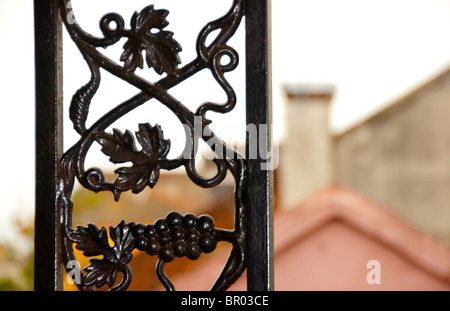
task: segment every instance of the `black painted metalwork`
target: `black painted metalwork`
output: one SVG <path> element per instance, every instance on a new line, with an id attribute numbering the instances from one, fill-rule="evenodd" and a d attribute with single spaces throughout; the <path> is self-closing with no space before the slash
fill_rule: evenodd
<path id="1" fill-rule="evenodd" d="M 56 202 L 57 176 L 57 171 L 63 151 L 62 136 L 62 41 L 62 29 L 60 16 L 57 9 L 57 0 L 34 1 L 35 21 L 36 105 L 36 182 L 35 245 L 35 290 L 58 290 L 62 288 L 61 251 L 60 231 L 57 225 L 59 216 Z"/>
<path id="2" fill-rule="evenodd" d="M 246 1 L 246 43 L 247 107 L 247 124 L 263 125 L 264 131 L 258 131 L 258 144 L 259 152 L 252 152 L 251 145 L 247 143 L 247 151 L 248 200 L 247 204 L 248 230 L 248 290 L 256 291 L 273 290 L 274 286 L 273 269 L 273 173 L 271 134 L 271 96 L 270 29 L 270 1 Z"/>
<path id="3" fill-rule="evenodd" d="M 59 266 L 77 260 L 74 249 L 82 251 L 84 256 L 93 257 L 85 268 L 78 286 L 79 290 L 90 290 L 107 285 L 112 290 L 126 290 L 131 283 L 132 273 L 128 265 L 136 249 L 158 257 L 156 272 L 161 282 L 167 290 L 176 290 L 164 271 L 165 264 L 183 255 L 194 261 L 203 253 L 213 252 L 219 241 L 231 242 L 232 248 L 228 261 L 211 290 L 225 290 L 239 278 L 248 266 L 249 290 L 269 290 L 273 288 L 272 278 L 271 216 L 272 206 L 270 169 L 262 169 L 261 165 L 268 162 L 268 152 L 270 145 L 270 107 L 267 6 L 266 1 L 234 0 L 230 9 L 223 17 L 207 24 L 197 36 L 197 57 L 189 64 L 181 64 L 178 54 L 181 48 L 173 33 L 166 30 L 169 11 L 149 5 L 133 15 L 128 26 L 118 13 L 108 13 L 99 21 L 103 37 L 96 37 L 84 31 L 76 22 L 69 0 L 35 0 L 37 51 L 37 126 L 38 189 L 36 221 L 36 289 L 58 290 L 61 286 Z M 75 182 L 94 192 L 107 191 L 118 201 L 122 192 L 139 193 L 147 187 L 153 188 L 158 181 L 160 170 L 172 170 L 183 166 L 191 181 L 203 188 L 214 187 L 221 183 L 229 171 L 235 180 L 235 225 L 233 231 L 215 228 L 213 219 L 206 215 L 198 216 L 173 212 L 153 224 L 121 223 L 108 229 L 93 224 L 72 228 L 72 212 L 75 207 L 71 199 Z M 238 53 L 228 43 L 240 24 L 245 14 L 247 18 L 247 123 L 266 125 L 266 133 L 260 133 L 259 141 L 266 146 L 267 154 L 258 155 L 256 159 L 246 159 L 235 150 L 226 145 L 209 127 L 211 121 L 206 118 L 206 112 L 227 113 L 233 109 L 237 100 L 235 92 L 224 75 L 238 66 Z M 85 60 L 91 72 L 91 79 L 73 95 L 70 107 L 70 118 L 81 139 L 66 152 L 61 155 L 61 19 Z M 111 134 L 105 131 L 112 123 L 152 99 L 156 99 L 172 111 L 186 129 L 186 148 L 176 159 L 167 159 L 171 141 L 164 138 L 162 129 L 158 124 L 140 123 L 136 133 L 114 129 Z M 204 102 L 194 113 L 167 91 L 204 69 L 210 71 L 227 96 L 225 103 Z M 140 89 L 139 93 L 106 113 L 89 128 L 86 125 L 90 104 L 101 84 L 100 68 Z M 85 167 L 86 154 L 94 144 L 99 144 L 103 153 L 115 164 L 132 163 L 115 170 L 116 178 L 113 182 L 106 181 L 102 169 Z M 216 175 L 210 178 L 202 177 L 195 167 L 196 145 L 200 139 L 206 142 L 215 153 Z M 115 45 L 121 38 L 127 38 L 119 62 L 106 57 L 99 49 Z M 144 68 L 144 62 L 159 75 L 166 74 L 159 81 L 150 82 L 135 73 L 136 68 Z M 206 45 L 207 37 L 215 30 L 220 31 L 211 44 Z M 50 128 L 38 128 L 44 119 Z M 230 61 L 224 65 L 220 61 L 226 55 Z M 201 126 L 200 132 L 194 126 L 199 119 Z M 48 281 L 49 274 L 53 276 L 53 282 Z M 124 276 L 118 282 L 118 273 Z"/>

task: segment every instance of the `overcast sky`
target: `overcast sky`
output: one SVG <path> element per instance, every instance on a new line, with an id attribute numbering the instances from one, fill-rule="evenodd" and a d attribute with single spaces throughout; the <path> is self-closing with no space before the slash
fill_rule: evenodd
<path id="1" fill-rule="evenodd" d="M 339 132 L 389 104 L 446 69 L 450 63 L 450 1 L 446 0 L 274 0 L 272 4 L 273 83 L 274 131 L 276 137 L 285 137 L 282 119 L 285 112 L 282 83 L 332 84 L 337 88 L 332 104 L 331 130 Z M 2 143 L 1 162 L 3 175 L 0 181 L 0 240 L 5 233 L 8 224 L 17 211 L 28 220 L 33 215 L 34 201 L 34 68 L 33 13 L 31 0 L 0 0 L 0 54 L 1 68 L 0 100 L 2 107 L 0 118 Z M 192 57 L 189 46 L 182 41 L 184 32 L 204 22 L 194 14 L 208 14 L 208 9 L 197 10 L 194 1 L 182 1 L 183 7 L 178 11 L 171 6 L 175 1 L 99 1 L 103 6 L 96 6 L 94 1 L 73 0 L 73 6 L 81 24 L 94 32 L 98 30 L 98 21 L 102 14 L 112 11 L 122 13 L 128 26 L 130 14 L 153 2 L 156 7 L 170 9 L 168 30 L 174 31 L 174 38 L 182 43 L 183 51 L 180 55 L 184 64 Z M 74 53 L 74 61 L 66 66 L 70 77 L 65 77 L 66 100 L 70 99 L 74 91 L 87 81 L 88 73 L 80 57 Z M 229 116 L 218 120 L 225 126 L 223 132 L 230 135 L 232 127 L 242 134 L 244 116 L 242 102 L 230 118 L 242 125 L 229 127 Z M 230 1 L 203 1 L 216 15 L 229 6 Z M 245 88 L 241 82 L 244 57 L 241 56 L 241 63 L 233 77 L 236 90 L 240 95 Z M 197 91 L 196 95 L 204 97 L 191 99 L 193 105 L 208 99 L 209 92 Z M 243 34 L 239 34 L 233 42 L 238 48 Z M 137 91 L 123 87 L 123 93 L 132 95 Z M 181 86 L 172 93 L 182 96 L 184 90 Z M 70 146 L 77 137 L 71 136 L 66 139 Z M 89 25 L 88 13 L 93 14 L 93 23 Z M 171 135 L 170 129 L 166 126 L 164 134 Z M 90 7 L 89 12 L 83 13 L 83 7 Z M 122 12 L 121 7 L 125 2 L 128 7 Z M 70 123 L 64 129 L 72 131 Z M 110 89 L 116 89 L 114 81 Z M 133 126 L 129 129 L 135 131 L 137 126 Z M 192 14 L 187 14 L 187 10 L 193 10 Z M 191 84 L 184 87 L 190 90 Z"/>

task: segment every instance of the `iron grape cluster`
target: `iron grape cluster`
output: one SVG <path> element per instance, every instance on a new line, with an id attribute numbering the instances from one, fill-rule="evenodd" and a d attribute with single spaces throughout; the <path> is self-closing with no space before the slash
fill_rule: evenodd
<path id="1" fill-rule="evenodd" d="M 140 250 L 145 252 L 150 255 L 157 255 L 159 259 L 165 262 L 171 262 L 177 257 L 181 257 L 185 256 L 192 260 L 198 259 L 202 253 L 209 253 L 215 250 L 217 243 L 214 238 L 214 221 L 209 215 L 203 215 L 198 217 L 192 214 L 181 215 L 179 212 L 172 212 L 167 215 L 165 219 L 159 219 L 153 225 L 133 224 L 133 234 L 136 238 L 135 247 Z"/>

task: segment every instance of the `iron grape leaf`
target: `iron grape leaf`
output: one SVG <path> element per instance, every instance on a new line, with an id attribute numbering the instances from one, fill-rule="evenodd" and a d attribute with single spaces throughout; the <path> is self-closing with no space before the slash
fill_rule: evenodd
<path id="1" fill-rule="evenodd" d="M 116 256 L 117 260 L 122 264 L 126 264 L 130 261 L 132 256 L 131 252 L 134 248 L 134 243 L 135 239 L 133 235 L 131 230 L 133 223 L 126 224 L 123 220 L 115 227 L 111 226 L 109 230 L 111 239 L 114 243 L 114 249 Z"/>
<path id="2" fill-rule="evenodd" d="M 131 260 L 133 256 L 134 244 L 135 239 L 132 233 L 132 227 L 134 223 L 126 224 L 123 220 L 115 227 L 111 226 L 109 229 L 110 237 L 115 247 L 109 246 L 107 234 L 105 227 L 98 229 L 96 225 L 90 224 L 86 227 L 79 226 L 77 230 L 70 233 L 68 238 L 77 243 L 76 248 L 83 251 L 84 255 L 89 257 L 103 255 L 101 259 L 95 258 L 90 260 L 90 265 L 84 268 L 87 273 L 83 278 L 83 284 L 87 286 L 93 285 L 100 287 L 106 284 L 110 287 L 116 283 L 117 273 L 121 271 L 126 273 L 126 266 Z"/>
<path id="3" fill-rule="evenodd" d="M 87 286 L 96 285 L 94 286 L 100 287 L 106 284 L 111 288 L 114 284 L 117 278 L 117 274 L 120 270 L 120 266 L 116 263 L 108 260 L 102 259 L 90 259 L 91 264 L 83 269 L 87 272 L 83 279 L 83 284 Z"/>
<path id="4" fill-rule="evenodd" d="M 165 140 L 161 129 L 159 125 L 152 126 L 147 123 L 145 124 L 139 124 L 139 130 L 135 133 L 138 141 L 141 147 L 141 151 L 137 149 L 132 134 L 127 130 L 124 134 L 118 130 L 114 129 L 112 134 L 106 134 L 97 140 L 102 147 L 102 152 L 109 156 L 112 163 L 119 163 L 132 162 L 132 167 L 120 167 L 114 171 L 118 176 L 113 183 L 114 189 L 115 199 L 118 200 L 122 192 L 130 190 L 134 193 L 139 193 L 144 190 L 147 185 L 153 188 L 158 181 L 160 168 L 158 160 L 166 158 L 170 148 L 170 140 Z"/>
<path id="5" fill-rule="evenodd" d="M 150 156 L 156 153 L 159 158 L 165 158 L 170 148 L 170 140 L 165 140 L 163 137 L 163 133 L 161 128 L 157 123 L 153 128 L 150 124 L 146 123 L 147 124 L 139 124 L 139 131 L 136 132 L 136 136 L 138 140 L 142 147 L 142 151 L 146 156 Z"/>
<path id="6" fill-rule="evenodd" d="M 132 134 L 128 130 L 124 133 L 116 129 L 113 129 L 113 134 L 107 134 L 106 136 L 96 139 L 102 147 L 101 151 L 110 157 L 110 161 L 115 164 L 122 163 L 135 160 L 135 161 L 139 162 L 135 159 L 138 153 L 136 148 Z"/>
<path id="7" fill-rule="evenodd" d="M 145 8 L 139 13 L 135 12 L 131 20 L 131 34 L 123 46 L 124 50 L 121 56 L 120 60 L 124 62 L 124 68 L 127 73 L 134 72 L 137 67 L 143 69 L 143 58 L 142 54 L 145 49 L 146 55 L 146 61 L 149 68 L 153 67 L 158 74 L 162 74 L 166 72 L 170 75 L 176 72 L 178 64 L 181 63 L 178 53 L 182 50 L 180 45 L 173 37 L 173 33 L 169 31 L 162 31 L 168 24 L 166 17 L 168 14 L 168 10 L 154 10 L 154 6 L 150 5 Z"/>
<path id="8" fill-rule="evenodd" d="M 178 66 L 181 62 L 178 54 L 181 50 L 181 48 L 177 41 L 173 39 L 173 33 L 166 31 L 160 31 L 159 33 L 148 35 L 150 34 L 146 34 L 142 42 L 143 45 L 146 51 L 146 59 L 148 67 L 153 67 L 156 72 L 161 75 L 163 72 L 167 72 L 170 75 L 174 74 Z"/>
<path id="9" fill-rule="evenodd" d="M 166 18 L 169 12 L 163 9 L 161 10 L 154 10 L 154 5 L 149 5 L 143 9 L 139 14 L 136 11 L 133 15 L 131 21 L 131 26 L 133 30 L 141 31 L 145 31 L 146 29 L 155 28 L 163 29 L 169 24 Z"/>
<path id="10" fill-rule="evenodd" d="M 142 165 L 135 165 L 131 167 L 122 167 L 116 170 L 115 169 L 115 173 L 119 175 L 114 182 L 114 187 L 120 192 L 126 191 L 131 189 L 133 193 L 137 194 L 144 190 L 147 185 L 147 181 L 150 172 Z"/>
<path id="11" fill-rule="evenodd" d="M 111 253 L 111 248 L 108 242 L 108 238 L 105 226 L 100 229 L 94 224 L 89 224 L 87 228 L 82 226 L 78 226 L 76 230 L 69 233 L 68 236 L 71 241 L 76 242 L 76 248 L 82 251 L 85 256 L 89 257 L 101 255 L 107 256 L 108 253 Z"/>

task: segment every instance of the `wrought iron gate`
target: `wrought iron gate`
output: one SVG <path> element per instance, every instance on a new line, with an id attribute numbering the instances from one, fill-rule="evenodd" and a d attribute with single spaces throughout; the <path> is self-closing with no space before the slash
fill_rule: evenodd
<path id="1" fill-rule="evenodd" d="M 68 20 L 68 16 L 74 17 L 69 0 L 35 0 L 36 84 L 36 197 L 35 244 L 35 290 L 62 290 L 62 266 L 75 259 L 75 248 L 92 258 L 78 286 L 80 290 L 91 290 L 106 284 L 113 290 L 126 290 L 132 280 L 132 272 L 127 264 L 132 260 L 132 251 L 138 249 L 158 258 L 156 273 L 167 290 L 174 290 L 175 286 L 165 274 L 164 266 L 178 256 L 195 260 L 200 254 L 214 251 L 218 241 L 230 242 L 232 249 L 228 261 L 211 290 L 225 290 L 237 280 L 247 268 L 247 290 L 273 290 L 272 171 L 270 167 L 271 128 L 269 0 L 233 0 L 230 9 L 219 19 L 209 22 L 197 36 L 197 57 L 189 64 L 182 64 L 178 56 L 181 46 L 167 28 L 168 10 L 150 5 L 135 12 L 128 27 L 122 16 L 116 13 L 106 14 L 100 21 L 101 38 L 85 32 L 74 20 Z M 109 229 L 110 246 L 107 230 L 93 224 L 73 228 L 71 222 L 74 205 L 71 198 L 75 182 L 94 192 L 109 191 L 118 201 L 122 192 L 129 191 L 137 194 L 148 186 L 152 188 L 157 183 L 160 170 L 170 170 L 183 167 L 192 182 L 201 187 L 215 187 L 223 181 L 228 172 L 234 177 L 235 187 L 234 230 L 215 228 L 213 219 L 208 216 L 182 215 L 175 211 L 152 224 L 127 223 L 123 221 Z M 233 109 L 238 98 L 223 74 L 235 69 L 238 63 L 238 52 L 227 43 L 243 20 L 245 21 L 246 43 L 246 122 L 264 130 L 257 133 L 258 153 L 254 150 L 247 133 L 246 157 L 229 147 L 209 129 L 210 120 L 205 117 L 208 111 L 225 114 Z M 186 129 L 186 148 L 178 158 L 167 159 L 170 143 L 158 124 L 140 123 L 136 135 L 116 129 L 109 133 L 105 129 L 118 119 L 154 98 L 170 109 Z M 84 58 L 91 73 L 91 79 L 73 95 L 69 114 L 75 130 L 80 136 L 80 140 L 63 154 L 62 31 L 64 26 Z M 209 102 L 201 105 L 193 112 L 166 91 L 192 77 L 201 70 L 210 70 L 216 81 L 228 96 L 225 104 Z M 100 68 L 138 88 L 141 92 L 107 112 L 90 127 L 85 126 L 90 104 L 101 84 Z M 131 162 L 131 166 L 120 167 L 113 182 L 105 181 L 103 170 L 95 168 L 85 168 L 84 161 L 89 148 L 95 143 L 99 144 L 103 153 L 115 164 Z M 195 143 L 200 139 L 205 141 L 215 153 L 216 175 L 210 178 L 200 176 L 195 165 Z M 122 38 L 127 39 L 119 62 L 106 57 L 99 49 L 114 45 Z M 135 73 L 137 67 L 143 68 L 144 62 L 163 77 L 157 82 L 149 82 Z M 207 37 L 215 30 L 219 31 L 212 43 L 206 44 Z M 201 131 L 195 131 L 194 122 L 200 119 Z M 226 65 L 220 61 L 225 55 L 230 59 Z M 123 275 L 121 282 L 115 282 L 119 272 Z"/>

